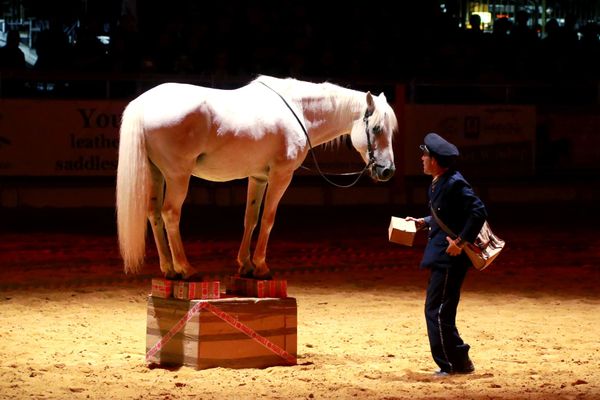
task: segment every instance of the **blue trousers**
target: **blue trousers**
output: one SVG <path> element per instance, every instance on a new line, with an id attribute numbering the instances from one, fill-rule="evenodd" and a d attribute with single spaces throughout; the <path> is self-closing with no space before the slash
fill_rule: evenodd
<path id="1" fill-rule="evenodd" d="M 461 264 L 446 268 L 432 268 L 428 285 L 425 306 L 425 315 L 431 352 L 434 360 L 443 372 L 453 373 L 463 371 L 469 360 L 469 345 L 464 343 L 456 327 L 456 315 L 460 297 L 460 291 L 468 269 L 468 264 Z"/>

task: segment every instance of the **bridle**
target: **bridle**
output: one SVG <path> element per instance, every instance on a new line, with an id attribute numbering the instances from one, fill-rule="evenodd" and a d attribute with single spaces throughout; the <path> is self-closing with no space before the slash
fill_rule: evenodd
<path id="1" fill-rule="evenodd" d="M 368 161 L 367 166 L 371 166 L 371 168 L 376 167 L 384 167 L 381 165 L 376 163 L 376 160 L 374 156 L 374 151 L 371 142 L 371 136 L 369 133 L 368 124 L 368 120 L 370 116 L 371 116 L 373 112 L 369 112 L 369 109 L 367 108 L 364 115 L 363 120 L 365 124 L 365 132 L 367 140 L 367 146 L 369 158 L 369 163 Z"/>
<path id="2" fill-rule="evenodd" d="M 367 107 L 363 117 L 363 121 L 365 124 L 365 132 L 367 140 L 367 146 L 369 161 L 361 171 L 342 173 L 324 173 L 320 168 L 308 133 L 302 122 L 286 100 L 282 95 L 262 81 L 258 81 L 279 96 L 284 103 L 291 112 L 300 126 L 306 137 L 316 170 L 327 183 L 340 188 L 348 188 L 354 186 L 368 169 L 372 174 L 375 167 L 384 167 L 381 165 L 376 163 L 373 146 L 372 145 L 368 127 L 368 119 L 372 114 Z M 356 179 L 350 183 L 345 185 L 336 183 L 329 179 L 326 175 L 347 176 L 357 175 Z M 301 165 L 301 168 L 312 170 L 311 168 Z"/>

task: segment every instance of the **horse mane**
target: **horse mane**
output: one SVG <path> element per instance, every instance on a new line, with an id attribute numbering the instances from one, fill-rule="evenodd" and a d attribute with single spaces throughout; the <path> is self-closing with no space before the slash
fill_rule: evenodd
<path id="1" fill-rule="evenodd" d="M 340 112 L 351 110 L 364 107 L 364 100 L 357 95 L 364 95 L 365 93 L 340 86 L 326 81 L 321 83 L 316 83 L 298 80 L 290 77 L 286 78 L 280 78 L 264 75 L 260 75 L 252 82 L 263 82 L 281 94 L 293 100 L 329 97 L 333 102 L 337 102 L 336 109 Z"/>
<path id="2" fill-rule="evenodd" d="M 363 96 L 367 93 L 347 88 L 326 81 L 321 83 L 316 83 L 298 80 L 290 77 L 286 78 L 279 78 L 266 75 L 260 75 L 251 82 L 263 82 L 276 91 L 285 97 L 292 100 L 298 100 L 310 98 L 321 98 L 328 97 L 331 101 L 318 103 L 320 107 L 330 106 L 335 108 L 337 112 L 336 118 L 344 119 L 344 113 L 351 112 L 365 107 Z M 349 132 L 322 144 L 326 148 L 337 149 L 346 139 L 350 132 Z"/>

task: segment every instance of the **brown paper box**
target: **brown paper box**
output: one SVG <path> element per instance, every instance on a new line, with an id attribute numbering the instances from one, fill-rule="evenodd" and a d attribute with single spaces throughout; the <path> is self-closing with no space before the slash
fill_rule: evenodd
<path id="1" fill-rule="evenodd" d="M 390 224 L 388 230 L 389 237 L 389 241 L 403 245 L 412 246 L 414 241 L 414 237 L 416 233 L 416 226 L 414 221 L 408 221 L 403 218 L 391 217 Z"/>
<path id="2" fill-rule="evenodd" d="M 169 365 L 183 365 L 201 369 L 215 367 L 244 368 L 261 368 L 280 365 L 290 365 L 290 362 L 250 337 L 240 330 L 233 327 L 207 309 L 201 309 L 153 356 L 146 359 L 150 363 Z M 277 299 L 260 299 L 226 298 L 210 300 L 187 300 L 167 299 L 149 296 L 148 302 L 146 352 L 152 349 L 181 319 L 197 302 L 208 302 L 295 357 L 297 353 L 297 306 L 295 298 Z"/>

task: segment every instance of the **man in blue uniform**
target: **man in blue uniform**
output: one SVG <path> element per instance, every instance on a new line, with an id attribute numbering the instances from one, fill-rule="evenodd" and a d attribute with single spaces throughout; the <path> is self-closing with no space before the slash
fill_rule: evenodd
<path id="1" fill-rule="evenodd" d="M 432 177 L 432 182 L 428 190 L 430 214 L 423 218 L 406 218 L 414 221 L 419 229 L 429 229 L 428 240 L 420 267 L 430 269 L 430 276 L 426 295 L 425 312 L 430 347 L 433 358 L 440 369 L 435 374 L 439 376 L 470 373 L 474 371 L 474 366 L 468 355 L 470 346 L 463 341 L 456 327 L 456 314 L 460 296 L 460 290 L 470 264 L 468 257 L 462 250 L 465 242 L 473 242 L 477 236 L 487 217 L 485 206 L 462 175 L 454 167 L 459 152 L 456 146 L 435 133 L 428 133 L 420 147 L 423 152 L 422 159 L 424 173 Z M 438 220 L 458 236 L 453 237 L 442 229 Z"/>

